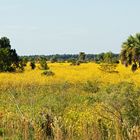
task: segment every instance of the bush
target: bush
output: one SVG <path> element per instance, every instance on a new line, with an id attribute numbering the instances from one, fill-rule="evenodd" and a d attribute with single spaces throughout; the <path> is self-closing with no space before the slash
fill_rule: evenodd
<path id="1" fill-rule="evenodd" d="M 131 68 L 132 72 L 135 72 L 137 69 L 137 65 L 138 64 L 134 63 Z"/>
<path id="2" fill-rule="evenodd" d="M 117 65 L 115 64 L 111 64 L 103 63 L 105 64 L 100 64 L 99 70 L 104 71 L 102 72 L 113 73 L 118 73 L 118 71 L 116 69 Z"/>
<path id="3" fill-rule="evenodd" d="M 56 75 L 53 73 L 55 72 L 49 71 L 51 70 L 47 70 L 43 72 L 42 71 L 41 75 L 52 76 Z"/>
<path id="4" fill-rule="evenodd" d="M 45 59 L 41 59 L 43 60 L 40 60 L 40 65 L 42 70 L 48 70 L 49 68 Z"/>
<path id="5" fill-rule="evenodd" d="M 2 128 L 0 128 L 0 136 L 1 138 L 4 134 L 4 129 Z"/>
<path id="6" fill-rule="evenodd" d="M 78 66 L 81 64 L 80 61 L 74 61 L 69 65 Z"/>
<path id="7" fill-rule="evenodd" d="M 35 62 L 33 60 L 30 64 L 32 70 L 34 70 L 36 67 Z"/>
<path id="8" fill-rule="evenodd" d="M 56 57 L 57 56 L 54 56 L 50 59 L 51 63 L 54 63 L 58 61 Z"/>
<path id="9" fill-rule="evenodd" d="M 83 89 L 84 91 L 92 93 L 97 93 L 98 92 L 100 88 L 99 87 L 99 82 L 97 81 L 94 82 L 88 81 L 84 84 Z"/>
<path id="10" fill-rule="evenodd" d="M 20 60 L 20 63 L 19 61 L 18 66 L 16 70 L 18 72 L 23 72 L 24 70 L 25 65 L 24 64 L 22 60 Z"/>

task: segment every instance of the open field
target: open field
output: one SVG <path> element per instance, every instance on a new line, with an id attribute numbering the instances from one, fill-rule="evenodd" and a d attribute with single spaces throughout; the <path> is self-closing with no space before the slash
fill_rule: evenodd
<path id="1" fill-rule="evenodd" d="M 0 3 L 0 92 L 0 140 L 140 140 L 140 20 L 139 16 L 140 10 L 140 0 L 135 1 L 121 0 L 109 0 L 105 1 L 93 0 L 25 0 L 1 0 Z"/>
<path id="2" fill-rule="evenodd" d="M 79 83 L 88 81 L 92 80 L 91 81 L 97 80 L 104 84 L 114 83 L 123 82 L 121 81 L 133 82 L 137 85 L 139 85 L 140 83 L 140 72 L 139 68 L 135 73 L 132 72 L 130 67 L 127 67 L 127 68 L 120 64 L 118 65 L 116 70 L 120 73 L 106 73 L 99 70 L 99 64 L 92 63 L 88 63 L 82 64 L 79 66 L 70 66 L 70 64 L 68 63 L 51 63 L 49 64 L 48 64 L 50 68 L 55 74 L 53 77 L 46 77 L 41 75 L 41 73 L 42 71 L 37 68 L 36 70 L 30 70 L 32 69 L 28 66 L 26 67 L 25 72 L 21 73 L 0 73 L 0 85 L 5 86 L 11 84 L 11 86 L 15 86 L 20 85 L 20 86 L 30 84 L 44 85 L 49 84 L 69 82 L 72 83 Z"/>
<path id="3" fill-rule="evenodd" d="M 42 71 L 37 68 L 33 71 L 28 65 L 23 73 L 0 73 L 0 139 L 5 140 L 45 140 L 49 139 L 62 140 L 119 140 L 131 139 L 130 140 L 140 139 L 140 132 L 139 128 L 140 118 L 140 92 L 139 88 L 140 82 L 140 69 L 133 73 L 130 67 L 125 67 L 120 64 L 118 64 L 116 69 L 119 73 L 107 73 L 99 70 L 100 65 L 93 63 L 85 63 L 78 66 L 72 66 L 68 63 L 49 63 L 50 70 L 54 72 L 55 76 L 49 76 L 41 75 Z"/>

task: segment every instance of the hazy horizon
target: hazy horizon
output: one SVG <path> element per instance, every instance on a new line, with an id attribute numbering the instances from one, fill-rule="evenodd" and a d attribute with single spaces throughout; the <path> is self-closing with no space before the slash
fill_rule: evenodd
<path id="1" fill-rule="evenodd" d="M 16 0 L 8 1 L 10 0 L 0 0 L 0 14 L 1 18 L 0 27 L 0 37 L 4 36 L 8 37 L 11 41 L 12 48 L 16 49 L 19 55 L 39 55 L 62 54 L 77 54 L 80 52 L 84 52 L 88 54 L 96 54 L 104 52 L 112 51 L 114 53 L 119 53 L 120 51 L 122 42 L 125 41 L 130 34 L 134 34 L 140 31 L 140 21 L 139 17 L 140 9 L 139 10 L 140 1 L 136 0 L 132 1 L 128 0 L 120 0 L 116 1 L 110 0 L 105 1 L 101 0 L 73 0 L 69 1 L 63 0 L 42 0 L 38 1 Z"/>

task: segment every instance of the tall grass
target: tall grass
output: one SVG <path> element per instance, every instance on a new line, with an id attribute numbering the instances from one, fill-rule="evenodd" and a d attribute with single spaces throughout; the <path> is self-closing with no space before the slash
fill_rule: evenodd
<path id="1" fill-rule="evenodd" d="M 119 74 L 103 74 L 98 69 L 98 65 L 94 64 L 83 64 L 80 66 L 70 66 L 67 64 L 50 64 L 50 68 L 56 75 L 52 77 L 41 76 L 41 71 L 39 70 L 31 71 L 27 68 L 25 72 L 20 74 L 7 74 L 9 73 L 0 74 L 1 83 L 0 88 L 0 139 L 7 140 L 45 140 L 49 139 L 56 140 L 128 140 L 140 139 L 140 90 L 137 82 L 139 78 L 134 80 L 139 73 L 139 71 L 132 75 L 129 69 L 127 74 L 124 67 L 118 67 Z M 88 73 L 85 72 L 94 66 L 95 68 Z M 129 78 L 126 76 L 129 72 L 133 77 Z M 62 75 L 62 70 L 64 71 Z M 75 75 L 76 77 L 71 77 Z"/>

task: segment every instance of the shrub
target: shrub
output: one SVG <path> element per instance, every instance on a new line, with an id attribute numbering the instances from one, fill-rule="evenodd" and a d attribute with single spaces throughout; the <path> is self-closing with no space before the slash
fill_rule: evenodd
<path id="1" fill-rule="evenodd" d="M 54 56 L 50 59 L 51 63 L 54 63 L 58 61 L 56 56 Z"/>
<path id="2" fill-rule="evenodd" d="M 48 70 L 49 68 L 45 59 L 41 59 L 40 61 L 40 65 L 42 70 Z"/>
<path id="3" fill-rule="evenodd" d="M 137 69 L 137 65 L 138 64 L 134 63 L 131 68 L 132 72 L 135 72 Z"/>
<path id="4" fill-rule="evenodd" d="M 69 65 L 78 66 L 81 64 L 80 61 L 74 61 Z"/>
<path id="5" fill-rule="evenodd" d="M 0 137 L 2 137 L 4 133 L 4 129 L 2 128 L 0 128 Z"/>
<path id="6" fill-rule="evenodd" d="M 34 70 L 36 67 L 35 62 L 33 60 L 30 64 L 32 70 Z"/>
<path id="7" fill-rule="evenodd" d="M 24 64 L 22 60 L 20 60 L 19 64 L 18 62 L 17 72 L 23 72 L 24 70 L 25 65 Z"/>
<path id="8" fill-rule="evenodd" d="M 41 75 L 52 76 L 56 75 L 53 73 L 55 72 L 49 71 L 51 70 L 47 70 L 43 72 L 42 71 Z"/>
<path id="9" fill-rule="evenodd" d="M 111 64 L 103 63 L 105 64 L 100 64 L 99 70 L 104 71 L 102 72 L 113 73 L 118 73 L 118 71 L 116 69 L 117 65 L 115 64 Z"/>
<path id="10" fill-rule="evenodd" d="M 95 93 L 99 91 L 99 82 L 97 81 L 94 82 L 88 81 L 84 84 L 83 89 L 84 91 L 92 93 Z"/>

